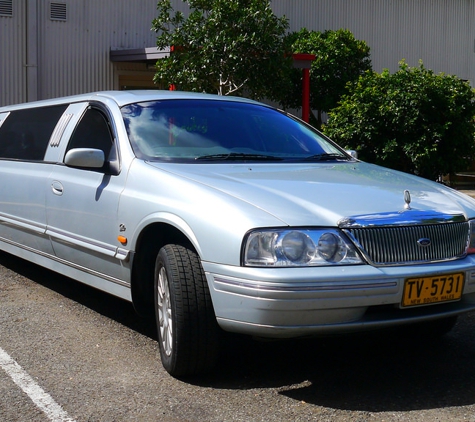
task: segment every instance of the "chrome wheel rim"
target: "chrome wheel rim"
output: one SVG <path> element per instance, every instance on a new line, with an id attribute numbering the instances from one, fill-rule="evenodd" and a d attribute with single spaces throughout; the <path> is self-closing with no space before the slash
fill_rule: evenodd
<path id="1" fill-rule="evenodd" d="M 165 267 L 161 267 L 159 272 L 158 281 L 157 295 L 159 326 L 162 349 L 168 357 L 171 355 L 173 346 L 172 345 L 173 336 L 172 321 L 172 313 L 170 299 L 170 293 L 168 279 Z"/>

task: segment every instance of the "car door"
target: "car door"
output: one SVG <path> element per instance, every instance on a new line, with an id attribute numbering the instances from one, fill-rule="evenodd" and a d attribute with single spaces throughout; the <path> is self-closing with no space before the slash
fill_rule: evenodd
<path id="1" fill-rule="evenodd" d="M 121 173 L 118 147 L 115 142 L 114 129 L 110 115 L 104 107 L 88 106 L 71 136 L 65 152 L 80 148 L 99 149 L 103 151 L 106 162 L 102 168 L 93 168 L 73 167 L 63 164 L 56 165 L 49 178 L 49 188 L 46 198 L 47 220 L 47 233 L 50 237 L 57 257 L 64 263 L 84 272 L 121 284 L 129 284 L 128 272 L 124 266 L 124 261 L 127 257 L 118 240 L 119 229 L 117 221 L 117 214 L 119 198 L 125 182 L 125 174 Z"/>
<path id="2" fill-rule="evenodd" d="M 50 137 L 68 104 L 41 107 L 18 109 L 0 115 L 0 240 L 4 242 L 5 249 L 18 254 L 33 252 L 48 256 L 54 256 L 50 240 L 46 234 L 45 187 L 54 165 L 44 160 Z"/>

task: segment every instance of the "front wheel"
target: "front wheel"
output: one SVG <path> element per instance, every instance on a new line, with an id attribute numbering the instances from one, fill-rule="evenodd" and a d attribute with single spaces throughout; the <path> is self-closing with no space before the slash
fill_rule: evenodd
<path id="1" fill-rule="evenodd" d="M 208 371 L 212 368 L 216 360 L 218 352 L 218 339 L 220 330 L 217 324 L 212 305 L 209 290 L 203 269 L 198 256 L 195 251 L 183 246 L 169 244 L 160 249 L 156 259 L 154 291 L 155 301 L 155 311 L 161 360 L 164 367 L 171 375 L 177 377 L 194 375 Z"/>

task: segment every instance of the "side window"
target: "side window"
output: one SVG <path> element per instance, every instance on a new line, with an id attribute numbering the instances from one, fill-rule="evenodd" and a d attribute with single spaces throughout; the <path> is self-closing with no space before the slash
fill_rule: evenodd
<path id="1" fill-rule="evenodd" d="M 113 140 L 107 118 L 102 112 L 94 108 L 89 108 L 84 115 L 78 124 L 72 136 L 67 148 L 67 151 L 74 148 L 93 148 L 103 150 L 106 158 L 108 158 L 113 144 Z"/>
<path id="2" fill-rule="evenodd" d="M 69 142 L 66 152 L 75 148 L 91 148 L 103 150 L 106 161 L 105 167 L 110 164 L 106 162 L 116 159 L 115 148 L 112 148 L 114 144 L 114 140 L 109 123 L 109 120 L 103 112 L 95 108 L 89 108 L 79 122 Z M 107 170 L 106 167 L 101 170 Z"/>
<path id="3" fill-rule="evenodd" d="M 59 119 L 67 107 L 66 104 L 57 106 L 34 108 L 12 111 L 8 116 L 0 127 L 0 158 L 30 160 L 43 160 L 52 133 Z"/>

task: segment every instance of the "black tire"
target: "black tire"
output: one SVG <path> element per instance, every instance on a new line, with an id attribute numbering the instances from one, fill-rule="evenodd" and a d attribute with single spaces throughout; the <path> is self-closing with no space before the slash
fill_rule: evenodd
<path id="1" fill-rule="evenodd" d="M 184 246 L 169 244 L 160 249 L 156 259 L 154 282 L 155 311 L 161 360 L 162 364 L 169 374 L 175 377 L 190 376 L 205 373 L 212 369 L 217 359 L 218 347 L 219 329 L 213 309 L 208 286 L 198 255 L 192 250 Z"/>

